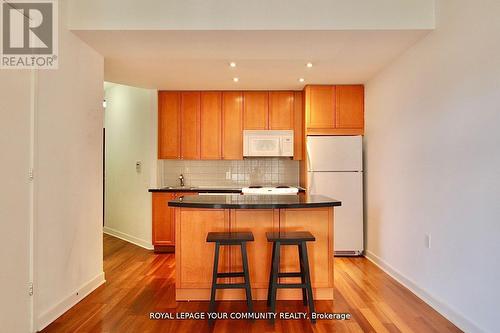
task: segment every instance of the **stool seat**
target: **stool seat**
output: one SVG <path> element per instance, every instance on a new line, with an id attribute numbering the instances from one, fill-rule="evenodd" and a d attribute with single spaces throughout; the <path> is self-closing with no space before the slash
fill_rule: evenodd
<path id="1" fill-rule="evenodd" d="M 249 232 L 208 232 L 206 240 L 208 242 L 217 242 L 223 244 L 238 244 L 244 242 L 250 241 L 254 241 L 253 233 Z"/>
<path id="2" fill-rule="evenodd" d="M 272 242 L 279 241 L 284 243 L 289 242 L 294 242 L 311 241 L 315 241 L 315 238 L 310 232 L 306 231 L 290 231 L 286 232 L 267 232 L 266 235 L 268 242 Z"/>

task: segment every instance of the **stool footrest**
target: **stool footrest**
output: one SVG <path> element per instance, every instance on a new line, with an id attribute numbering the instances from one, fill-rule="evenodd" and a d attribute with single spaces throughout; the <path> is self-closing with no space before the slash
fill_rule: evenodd
<path id="1" fill-rule="evenodd" d="M 300 277 L 303 275 L 299 272 L 281 272 L 283 273 L 278 273 L 278 277 Z"/>
<path id="2" fill-rule="evenodd" d="M 281 288 L 298 289 L 303 289 L 307 287 L 308 286 L 304 283 L 305 284 L 299 283 L 290 283 L 282 284 L 284 283 L 279 283 L 278 285 L 277 283 L 277 288 Z"/>
<path id="3" fill-rule="evenodd" d="M 218 289 L 246 289 L 246 284 L 244 283 L 228 283 L 226 284 L 215 284 L 215 288 Z"/>
<path id="4" fill-rule="evenodd" d="M 217 273 L 217 278 L 234 277 L 243 277 L 245 276 L 244 272 L 227 272 L 225 273 Z"/>

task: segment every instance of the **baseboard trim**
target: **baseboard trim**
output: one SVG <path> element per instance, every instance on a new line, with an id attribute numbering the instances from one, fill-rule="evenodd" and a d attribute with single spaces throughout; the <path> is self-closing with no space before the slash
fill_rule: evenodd
<path id="1" fill-rule="evenodd" d="M 393 278 L 442 315 L 463 331 L 470 333 L 484 333 L 487 331 L 482 329 L 477 325 L 451 306 L 435 297 L 425 290 L 421 288 L 412 280 L 408 278 L 377 255 L 365 249 L 365 257 L 382 270 Z"/>
<path id="2" fill-rule="evenodd" d="M 149 242 L 131 235 L 122 232 L 112 228 L 104 226 L 103 231 L 104 233 L 118 238 L 133 244 L 139 246 L 148 250 L 152 250 L 154 249 L 153 245 Z"/>
<path id="3" fill-rule="evenodd" d="M 88 295 L 100 286 L 105 283 L 105 276 L 103 271 L 101 273 L 75 290 L 75 291 L 63 299 L 47 311 L 41 314 L 38 318 L 37 331 L 41 331 L 71 308 Z"/>

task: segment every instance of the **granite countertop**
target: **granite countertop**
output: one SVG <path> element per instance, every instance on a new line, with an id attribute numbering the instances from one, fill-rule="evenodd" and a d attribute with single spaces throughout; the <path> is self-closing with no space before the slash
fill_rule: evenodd
<path id="1" fill-rule="evenodd" d="M 191 187 L 187 186 L 183 187 L 172 187 L 168 187 L 158 188 L 152 188 L 147 191 L 152 192 L 191 192 L 214 193 L 241 193 L 243 188 L 239 187 L 223 187 L 207 186 Z M 299 190 L 299 192 L 305 192 L 305 189 L 301 187 L 297 187 Z"/>
<path id="2" fill-rule="evenodd" d="M 325 196 L 317 195 L 233 195 L 230 194 L 226 195 L 185 196 L 171 201 L 167 204 L 172 207 L 199 208 L 228 209 L 266 209 L 289 208 L 305 208 L 326 207 L 341 206 L 341 202 Z"/>

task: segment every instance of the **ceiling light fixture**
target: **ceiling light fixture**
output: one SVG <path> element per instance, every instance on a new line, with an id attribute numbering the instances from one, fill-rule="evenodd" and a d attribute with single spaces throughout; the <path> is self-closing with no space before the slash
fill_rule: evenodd
<path id="1" fill-rule="evenodd" d="M 303 78 L 299 78 L 298 81 L 302 83 L 303 82 L 306 80 Z"/>
<path id="2" fill-rule="evenodd" d="M 306 67 L 311 68 L 313 67 L 313 64 L 310 62 L 309 61 L 306 65 Z"/>
<path id="3" fill-rule="evenodd" d="M 230 62 L 229 65 L 231 68 L 235 68 L 236 67 L 236 63 L 234 62 Z"/>
<path id="4" fill-rule="evenodd" d="M 233 79 L 234 82 L 238 82 L 239 80 L 239 78 L 235 77 Z"/>

